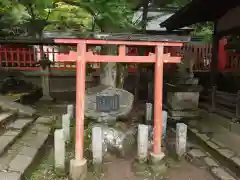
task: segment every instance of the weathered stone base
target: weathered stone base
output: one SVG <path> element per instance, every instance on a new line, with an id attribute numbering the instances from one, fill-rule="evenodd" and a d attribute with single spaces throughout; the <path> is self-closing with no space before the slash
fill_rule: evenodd
<path id="1" fill-rule="evenodd" d="M 159 154 L 150 153 L 150 169 L 153 175 L 156 176 L 162 176 L 166 173 L 167 169 L 166 165 L 163 159 L 165 156 L 166 155 L 162 152 Z"/>
<path id="2" fill-rule="evenodd" d="M 87 174 L 87 160 L 85 159 L 80 160 L 72 159 L 70 162 L 70 179 L 73 180 L 84 180 L 86 178 Z"/>

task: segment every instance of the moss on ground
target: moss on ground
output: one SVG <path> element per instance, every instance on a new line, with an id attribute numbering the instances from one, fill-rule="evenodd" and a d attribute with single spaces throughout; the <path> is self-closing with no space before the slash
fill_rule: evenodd
<path id="1" fill-rule="evenodd" d="M 67 146 L 66 151 L 66 174 L 61 176 L 59 176 L 55 173 L 54 164 L 54 153 L 53 144 L 48 145 L 47 149 L 49 149 L 45 156 L 43 157 L 39 164 L 31 175 L 27 178 L 25 179 L 30 180 L 68 180 L 68 172 L 69 164 L 70 160 L 74 158 L 74 154 L 75 150 L 74 146 L 75 138 L 75 125 L 73 124 L 71 128 L 71 140 Z M 87 123 L 86 125 L 85 123 L 85 135 L 84 142 L 85 152 L 85 156 L 88 160 L 88 165 L 91 170 L 91 161 L 92 157 L 90 148 L 91 140 L 91 131 L 92 127 L 91 123 Z M 57 121 L 55 125 L 55 128 L 60 128 L 61 126 L 61 122 Z M 94 174 L 89 174 L 90 178 L 86 178 L 89 179 L 96 179 L 96 175 Z M 91 122 L 87 120 L 86 120 L 85 122 Z"/>

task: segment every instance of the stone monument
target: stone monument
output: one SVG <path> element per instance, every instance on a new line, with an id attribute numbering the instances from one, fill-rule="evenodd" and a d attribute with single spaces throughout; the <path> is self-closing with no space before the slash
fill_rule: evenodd
<path id="1" fill-rule="evenodd" d="M 85 103 L 85 117 L 96 120 L 96 121 L 101 122 L 109 123 L 111 122 L 115 122 L 117 118 L 119 118 L 124 117 L 128 115 L 132 109 L 134 97 L 131 93 L 125 90 L 112 87 L 103 85 L 99 85 L 99 86 L 94 87 L 86 90 Z"/>

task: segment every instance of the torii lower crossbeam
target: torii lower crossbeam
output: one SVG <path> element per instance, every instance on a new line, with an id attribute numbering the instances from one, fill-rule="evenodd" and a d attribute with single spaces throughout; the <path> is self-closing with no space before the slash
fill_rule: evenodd
<path id="1" fill-rule="evenodd" d="M 84 145 L 84 108 L 85 84 L 86 66 L 86 62 L 120 62 L 155 63 L 155 71 L 154 102 L 154 143 L 153 154 L 160 154 L 161 152 L 162 123 L 162 99 L 163 77 L 163 63 L 179 63 L 181 59 L 180 57 L 171 57 L 170 54 L 164 54 L 164 46 L 182 46 L 182 43 L 160 42 L 125 41 L 103 40 L 65 39 L 55 39 L 56 43 L 67 44 L 77 44 L 77 54 L 76 61 L 77 69 L 76 88 L 77 86 L 76 95 L 76 132 L 75 157 L 77 161 L 83 159 Z M 110 44 L 114 45 L 118 45 L 119 49 L 119 54 L 115 56 L 103 55 L 95 55 L 91 52 L 87 52 L 87 44 L 109 45 Z M 132 45 L 139 46 L 156 46 L 155 54 L 151 54 L 148 56 L 126 56 L 126 46 Z"/>

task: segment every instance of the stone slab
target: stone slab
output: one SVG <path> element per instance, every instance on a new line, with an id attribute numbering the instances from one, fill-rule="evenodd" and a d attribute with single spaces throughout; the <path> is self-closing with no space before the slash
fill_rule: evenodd
<path id="1" fill-rule="evenodd" d="M 41 133 L 41 132 L 37 134 L 35 138 L 29 141 L 28 144 L 30 147 L 33 147 L 38 149 L 39 148 L 45 143 L 48 138 L 49 134 L 47 133 Z"/>
<path id="2" fill-rule="evenodd" d="M 240 157 L 232 157 L 231 160 L 235 163 L 237 167 L 240 167 Z"/>
<path id="3" fill-rule="evenodd" d="M 221 148 L 219 146 L 214 143 L 210 141 L 206 141 L 206 144 L 213 149 L 216 149 L 214 150 Z"/>
<path id="4" fill-rule="evenodd" d="M 24 155 L 30 157 L 35 157 L 38 152 L 38 149 L 33 147 L 24 147 L 20 150 L 19 154 L 22 155 Z"/>
<path id="5" fill-rule="evenodd" d="M 205 157 L 204 159 L 204 163 L 205 162 L 207 166 L 212 167 L 219 167 L 219 165 L 216 161 L 209 157 Z"/>
<path id="6" fill-rule="evenodd" d="M 206 154 L 202 151 L 199 149 L 194 149 L 190 150 L 187 154 L 194 159 L 199 158 L 207 157 L 206 156 Z"/>
<path id="7" fill-rule="evenodd" d="M 12 171 L 23 173 L 25 172 L 28 167 L 29 167 L 33 160 L 33 157 L 31 157 L 23 155 L 18 155 L 10 162 L 9 166 L 9 170 Z"/>
<path id="8" fill-rule="evenodd" d="M 6 171 L 8 168 L 8 166 L 12 159 L 13 158 L 12 155 L 8 154 L 7 155 L 1 156 L 0 159 L 0 171 Z"/>
<path id="9" fill-rule="evenodd" d="M 196 133 L 196 136 L 202 140 L 204 141 L 208 141 L 210 138 L 205 134 Z"/>
<path id="10" fill-rule="evenodd" d="M 15 114 L 12 112 L 4 112 L 0 114 L 0 124 L 2 123 L 6 123 L 4 122 L 9 118 Z"/>
<path id="11" fill-rule="evenodd" d="M 198 133 L 198 130 L 197 129 L 188 127 L 188 130 L 192 132 L 193 133 Z"/>
<path id="12" fill-rule="evenodd" d="M 9 129 L 22 129 L 29 125 L 32 121 L 33 123 L 33 119 L 29 118 L 30 119 L 18 119 L 13 123 L 8 126 Z"/>
<path id="13" fill-rule="evenodd" d="M 223 156 L 227 158 L 232 158 L 234 156 L 234 152 L 228 149 L 217 149 L 218 152 Z"/>
<path id="14" fill-rule="evenodd" d="M 3 180 L 21 180 L 21 174 L 16 172 L 0 172 L 0 179 Z"/>
<path id="15" fill-rule="evenodd" d="M 213 168 L 212 167 L 211 172 L 214 176 L 220 180 L 235 180 L 237 179 L 232 176 L 227 172 L 223 169 L 219 167 L 215 167 L 217 168 Z"/>
<path id="16" fill-rule="evenodd" d="M 36 112 L 36 110 L 29 106 L 26 106 L 16 102 L 14 102 L 10 100 L 5 96 L 0 95 L 0 106 L 4 109 L 10 110 L 17 111 L 21 114 L 31 116 L 35 114 Z"/>
<path id="17" fill-rule="evenodd" d="M 212 142 L 219 146 L 223 148 L 226 147 L 224 144 L 214 139 L 211 139 Z"/>
<path id="18" fill-rule="evenodd" d="M 4 136 L 4 135 L 0 137 L 0 145 L 1 143 L 0 150 L 0 154 L 4 153 L 4 152 L 7 148 L 8 147 L 11 145 L 18 136 L 19 135 L 13 136 Z"/>
<path id="19" fill-rule="evenodd" d="M 52 128 L 43 124 L 34 124 L 32 128 L 32 130 L 34 130 L 38 132 L 44 132 L 46 135 L 46 133 L 50 133 L 51 129 Z"/>
<path id="20" fill-rule="evenodd" d="M 36 123 L 39 124 L 46 124 L 49 125 L 47 124 L 51 125 L 55 119 L 54 118 L 53 116 L 45 116 L 37 118 Z"/>
<path id="21" fill-rule="evenodd" d="M 15 136 L 19 135 L 21 131 L 15 130 L 9 130 L 5 132 L 4 135 L 5 136 Z"/>

